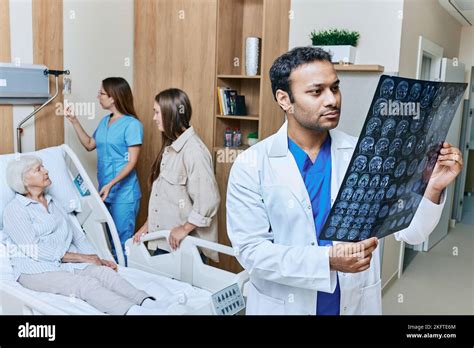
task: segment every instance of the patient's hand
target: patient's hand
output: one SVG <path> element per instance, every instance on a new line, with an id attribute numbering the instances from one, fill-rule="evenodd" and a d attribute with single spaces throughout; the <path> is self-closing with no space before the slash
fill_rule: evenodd
<path id="1" fill-rule="evenodd" d="M 90 255 L 84 255 L 84 260 L 83 262 L 89 263 L 97 265 L 102 265 L 102 260 L 97 256 L 99 255 L 92 254 Z"/>
<path id="2" fill-rule="evenodd" d="M 111 268 L 115 271 L 118 271 L 118 267 L 116 263 L 112 261 L 101 259 L 101 262 L 102 266 L 110 267 Z"/>

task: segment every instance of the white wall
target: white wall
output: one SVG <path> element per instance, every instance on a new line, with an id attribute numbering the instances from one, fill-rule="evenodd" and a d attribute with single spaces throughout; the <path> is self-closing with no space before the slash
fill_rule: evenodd
<path id="1" fill-rule="evenodd" d="M 91 137 L 102 117 L 106 116 L 106 111 L 101 109 L 96 97 L 102 80 L 107 77 L 118 76 L 125 78 L 133 87 L 133 63 L 134 11 L 133 0 L 64 0 L 64 69 L 70 70 L 72 82 L 72 94 L 64 96 L 66 101 L 81 104 L 76 106 L 82 107 L 86 112 L 82 115 L 78 115 L 81 123 Z M 89 153 L 82 147 L 70 123 L 65 120 L 65 142 L 76 152 L 92 179 L 96 182 L 97 167 L 96 160 L 96 151 Z"/>
<path id="2" fill-rule="evenodd" d="M 418 51 L 418 44 L 420 35 L 440 46 L 444 49 L 444 57 L 452 58 L 457 57 L 459 53 L 461 29 L 461 24 L 455 19 L 441 6 L 437 0 L 404 0 L 403 13 L 404 13 L 400 51 L 400 75 L 412 78 L 416 78 L 416 74 Z"/>
<path id="3" fill-rule="evenodd" d="M 24 64 L 33 64 L 33 40 L 32 17 L 32 0 L 11 0 L 9 8 L 11 41 L 11 62 L 19 65 Z M 22 139 L 22 152 L 29 152 L 35 150 L 35 120 L 32 118 L 22 126 L 23 130 Z M 13 113 L 14 150 L 17 151 L 17 138 L 16 129 L 19 123 L 33 111 L 35 107 L 27 105 L 17 105 L 12 107 Z"/>
<path id="4" fill-rule="evenodd" d="M 290 22 L 290 33 L 289 48 L 311 45 L 310 33 L 314 30 L 336 28 L 359 32 L 360 36 L 356 56 L 355 64 L 375 64 L 384 66 L 386 74 L 398 74 L 401 32 L 403 0 L 292 0 L 293 18 Z M 341 120 L 337 128 L 354 136 L 358 136 L 365 120 L 371 101 L 381 73 L 339 72 L 342 99 Z"/>
<path id="5" fill-rule="evenodd" d="M 398 71 L 401 30 L 402 19 L 400 15 L 403 7 L 403 0 L 292 0 L 291 8 L 294 16 L 290 23 L 290 33 L 289 48 L 311 45 L 310 33 L 315 30 L 334 28 L 358 31 L 360 35 L 355 64 L 379 64 L 385 66 L 385 70 L 392 72 Z"/>

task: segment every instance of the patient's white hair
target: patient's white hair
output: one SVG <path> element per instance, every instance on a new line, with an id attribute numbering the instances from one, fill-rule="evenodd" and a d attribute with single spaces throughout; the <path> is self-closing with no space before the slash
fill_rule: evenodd
<path id="1" fill-rule="evenodd" d="M 28 191 L 24 183 L 24 177 L 27 172 L 35 166 L 42 163 L 41 159 L 37 157 L 29 155 L 25 155 L 19 157 L 8 163 L 6 171 L 6 176 L 7 182 L 11 189 L 20 194 L 25 195 Z"/>

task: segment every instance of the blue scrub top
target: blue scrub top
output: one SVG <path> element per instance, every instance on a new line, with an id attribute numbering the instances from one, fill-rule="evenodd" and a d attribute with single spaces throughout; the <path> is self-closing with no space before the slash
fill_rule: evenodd
<path id="1" fill-rule="evenodd" d="M 108 125 L 110 119 L 112 115 L 108 115 L 102 119 L 93 136 L 96 142 L 97 155 L 98 159 L 98 174 L 99 190 L 117 176 L 128 163 L 128 147 L 136 145 L 141 145 L 143 141 L 143 125 L 138 119 L 132 116 L 126 115 L 117 120 L 110 125 Z M 136 170 L 134 169 L 129 175 L 113 186 L 105 202 L 110 203 L 133 203 L 141 198 L 141 193 Z"/>
<path id="2" fill-rule="evenodd" d="M 319 237 L 322 229 L 331 209 L 331 137 L 328 135 L 322 146 L 314 163 L 312 162 L 310 158 L 298 145 L 288 138 L 288 146 L 290 151 L 294 157 L 306 187 L 312 205 L 312 209 L 315 225 L 317 241 L 319 246 L 332 245 L 332 241 L 320 240 Z M 317 315 L 340 315 L 340 288 L 338 278 L 335 293 L 317 292 Z"/>

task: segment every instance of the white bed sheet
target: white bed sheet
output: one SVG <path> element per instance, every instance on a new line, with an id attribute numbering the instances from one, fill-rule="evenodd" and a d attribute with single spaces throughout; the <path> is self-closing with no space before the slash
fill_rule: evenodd
<path id="1" fill-rule="evenodd" d="M 156 314 L 165 314 L 168 309 L 175 306 L 187 306 L 188 309 L 197 309 L 208 304 L 211 300 L 211 292 L 194 287 L 189 284 L 162 276 L 148 273 L 137 269 L 120 267 L 118 273 L 136 287 L 145 291 L 149 294 L 157 299 L 157 309 Z M 34 296 L 36 298 L 72 315 L 99 315 L 104 313 L 99 311 L 84 301 L 76 298 L 72 298 L 65 296 L 33 291 L 23 287 L 17 282 L 9 281 L 8 284 L 15 286 L 18 290 Z"/>

